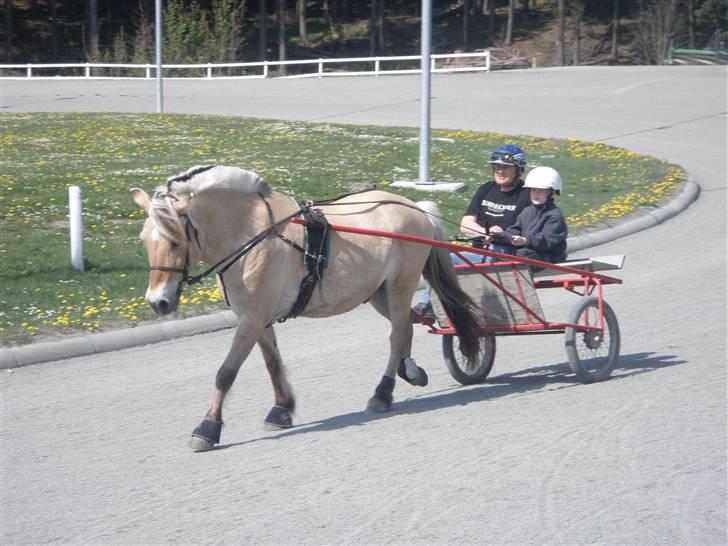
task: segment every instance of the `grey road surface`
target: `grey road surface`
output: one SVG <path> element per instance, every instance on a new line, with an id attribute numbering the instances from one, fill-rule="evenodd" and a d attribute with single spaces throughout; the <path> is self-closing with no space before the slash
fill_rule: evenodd
<path id="1" fill-rule="evenodd" d="M 561 336 L 499 338 L 494 376 L 483 386 L 460 388 L 445 371 L 438 337 L 417 329 L 413 355 L 431 376 L 426 388 L 397 384 L 393 412 L 375 417 L 362 411 L 386 364 L 387 325 L 366 305 L 340 318 L 290 321 L 278 328 L 279 341 L 299 403 L 296 428 L 283 432 L 263 432 L 262 421 L 273 399 L 260 356 L 256 351 L 244 366 L 226 406 L 221 450 L 191 454 L 185 442 L 207 407 L 216 370 L 232 337 L 229 330 L 109 353 L 2 371 L 2 464 L 0 542 L 78 544 L 220 543 L 260 544 L 726 544 L 726 144 L 726 67 L 561 68 L 433 78 L 432 126 L 601 141 L 681 164 L 701 187 L 701 197 L 681 214 L 655 227 L 588 250 L 588 255 L 627 254 L 623 286 L 607 287 L 606 298 L 617 312 L 622 332 L 622 358 L 610 381 L 584 386 L 569 373 Z M 302 80 L 165 82 L 166 111 L 385 125 L 417 126 L 419 82 L 415 76 Z M 155 111 L 154 82 L 1 81 L 1 112 L 60 111 Z M 565 318 L 576 297 L 548 290 L 543 300 L 548 318 Z"/>

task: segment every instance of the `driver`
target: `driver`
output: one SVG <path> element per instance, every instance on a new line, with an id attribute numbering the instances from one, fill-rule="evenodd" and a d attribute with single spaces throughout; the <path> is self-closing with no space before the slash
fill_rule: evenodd
<path id="1" fill-rule="evenodd" d="M 503 232 L 508 227 L 514 224 L 522 210 L 530 205 L 529 190 L 524 188 L 522 176 L 527 164 L 525 152 L 518 146 L 513 144 L 502 144 L 492 152 L 488 163 L 492 166 L 493 179 L 479 186 L 472 198 L 461 221 L 460 232 L 468 238 L 476 238 L 473 245 L 482 249 L 487 235 Z M 414 305 L 414 309 L 419 315 L 434 319 L 429 290 L 423 290 L 419 296 L 419 301 Z M 463 257 L 474 263 L 493 263 L 496 259 L 473 252 L 462 252 Z M 489 250 L 506 254 L 512 254 L 515 248 L 509 244 L 490 243 Z M 456 265 L 465 263 L 457 254 L 451 254 L 452 261 Z"/>

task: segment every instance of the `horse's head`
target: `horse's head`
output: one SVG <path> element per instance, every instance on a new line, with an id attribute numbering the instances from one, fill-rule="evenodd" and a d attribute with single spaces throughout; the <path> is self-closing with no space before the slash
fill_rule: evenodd
<path id="1" fill-rule="evenodd" d="M 144 242 L 148 255 L 150 274 L 145 299 L 157 314 L 166 315 L 176 310 L 182 290 L 189 273 L 189 269 L 197 260 L 195 253 L 197 246 L 192 243 L 194 229 L 185 212 L 193 194 L 178 197 L 168 194 L 156 194 L 152 199 L 142 190 L 134 187 L 131 191 L 134 201 L 149 215 L 140 234 L 140 239 Z"/>

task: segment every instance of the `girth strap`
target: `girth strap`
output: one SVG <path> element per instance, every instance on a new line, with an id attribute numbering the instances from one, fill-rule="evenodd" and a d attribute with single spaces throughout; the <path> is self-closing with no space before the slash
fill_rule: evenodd
<path id="1" fill-rule="evenodd" d="M 329 253 L 329 224 L 321 209 L 303 209 L 302 214 L 306 222 L 304 226 L 304 263 L 307 267 L 308 273 L 301 282 L 297 299 L 289 313 L 276 321 L 280 323 L 290 318 L 295 318 L 303 312 L 309 302 L 317 283 L 321 279 L 324 269 L 327 265 Z"/>

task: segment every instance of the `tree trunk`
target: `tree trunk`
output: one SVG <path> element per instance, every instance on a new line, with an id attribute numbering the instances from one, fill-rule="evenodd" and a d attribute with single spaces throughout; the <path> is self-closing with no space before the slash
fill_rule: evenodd
<path id="1" fill-rule="evenodd" d="M 371 58 L 376 55 L 376 34 L 377 12 L 377 0 L 370 0 L 370 15 L 369 34 L 370 48 L 369 53 Z"/>
<path id="2" fill-rule="evenodd" d="M 468 51 L 469 47 L 468 40 L 468 28 L 469 18 L 470 4 L 469 0 L 463 0 L 462 25 L 462 47 L 464 52 Z"/>
<path id="3" fill-rule="evenodd" d="M 338 27 L 337 20 L 337 16 L 341 13 L 340 8 L 335 7 L 333 14 L 331 8 L 329 4 L 329 0 L 323 0 L 323 10 L 325 18 L 328 28 L 333 40 L 337 43 L 341 38 L 341 34 Z"/>
<path id="4" fill-rule="evenodd" d="M 695 4 L 694 0 L 687 0 L 688 30 L 688 40 L 689 38 L 688 47 L 694 50 L 695 46 Z"/>
<path id="5" fill-rule="evenodd" d="M 574 38 L 572 46 L 572 62 L 573 66 L 578 66 L 580 63 L 580 49 L 581 29 L 581 25 L 585 8 L 584 0 L 576 0 L 573 5 L 575 14 L 574 21 Z"/>
<path id="6" fill-rule="evenodd" d="M 13 35 L 12 14 L 12 6 L 13 8 L 12 0 L 5 0 L 5 7 L 6 21 L 5 26 L 6 38 L 5 42 L 6 56 L 6 63 L 12 63 L 13 58 L 12 49 L 13 51 L 12 33 Z"/>
<path id="7" fill-rule="evenodd" d="M 495 0 L 487 0 L 488 6 L 488 37 L 491 44 L 496 44 L 495 35 Z"/>
<path id="8" fill-rule="evenodd" d="M 266 61 L 268 57 L 267 56 L 267 0 L 259 0 L 259 61 Z"/>
<path id="9" fill-rule="evenodd" d="M 285 22 L 285 0 L 278 0 L 277 21 L 278 19 L 278 48 L 279 52 L 278 59 L 280 61 L 286 61 L 286 45 Z M 287 65 L 279 65 L 279 73 L 282 77 L 287 75 Z"/>
<path id="10" fill-rule="evenodd" d="M 512 32 L 513 28 L 514 8 L 515 0 L 509 0 L 508 10 L 508 14 L 505 40 L 504 45 L 509 48 L 512 44 Z"/>
<path id="11" fill-rule="evenodd" d="M 612 34 L 611 43 L 611 50 L 610 57 L 612 62 L 617 62 L 618 52 L 617 48 L 618 44 L 618 33 L 620 20 L 619 11 L 619 0 L 613 0 Z"/>
<path id="12" fill-rule="evenodd" d="M 377 0 L 377 50 L 380 52 L 384 52 L 385 47 L 384 30 L 385 32 L 384 25 L 385 0 Z"/>
<path id="13" fill-rule="evenodd" d="M 58 32 L 57 9 L 56 0 L 49 0 L 49 16 L 51 40 L 51 44 L 52 58 L 54 61 L 58 61 Z"/>
<path id="14" fill-rule="evenodd" d="M 310 41 L 307 34 L 306 17 L 306 0 L 297 0 L 296 5 L 296 9 L 298 22 L 299 34 L 302 46 L 306 47 L 310 47 Z"/>
<path id="15" fill-rule="evenodd" d="M 86 37 L 87 57 L 92 60 L 97 60 L 98 56 L 98 17 L 97 0 L 87 0 L 87 32 Z"/>
<path id="16" fill-rule="evenodd" d="M 527 17 L 530 15 L 530 0 L 522 0 L 522 11 L 524 16 Z"/>
<path id="17" fill-rule="evenodd" d="M 557 30 L 556 53 L 556 62 L 557 66 L 564 66 L 565 62 L 564 40 L 565 28 L 565 0 L 558 0 L 557 15 Z"/>

